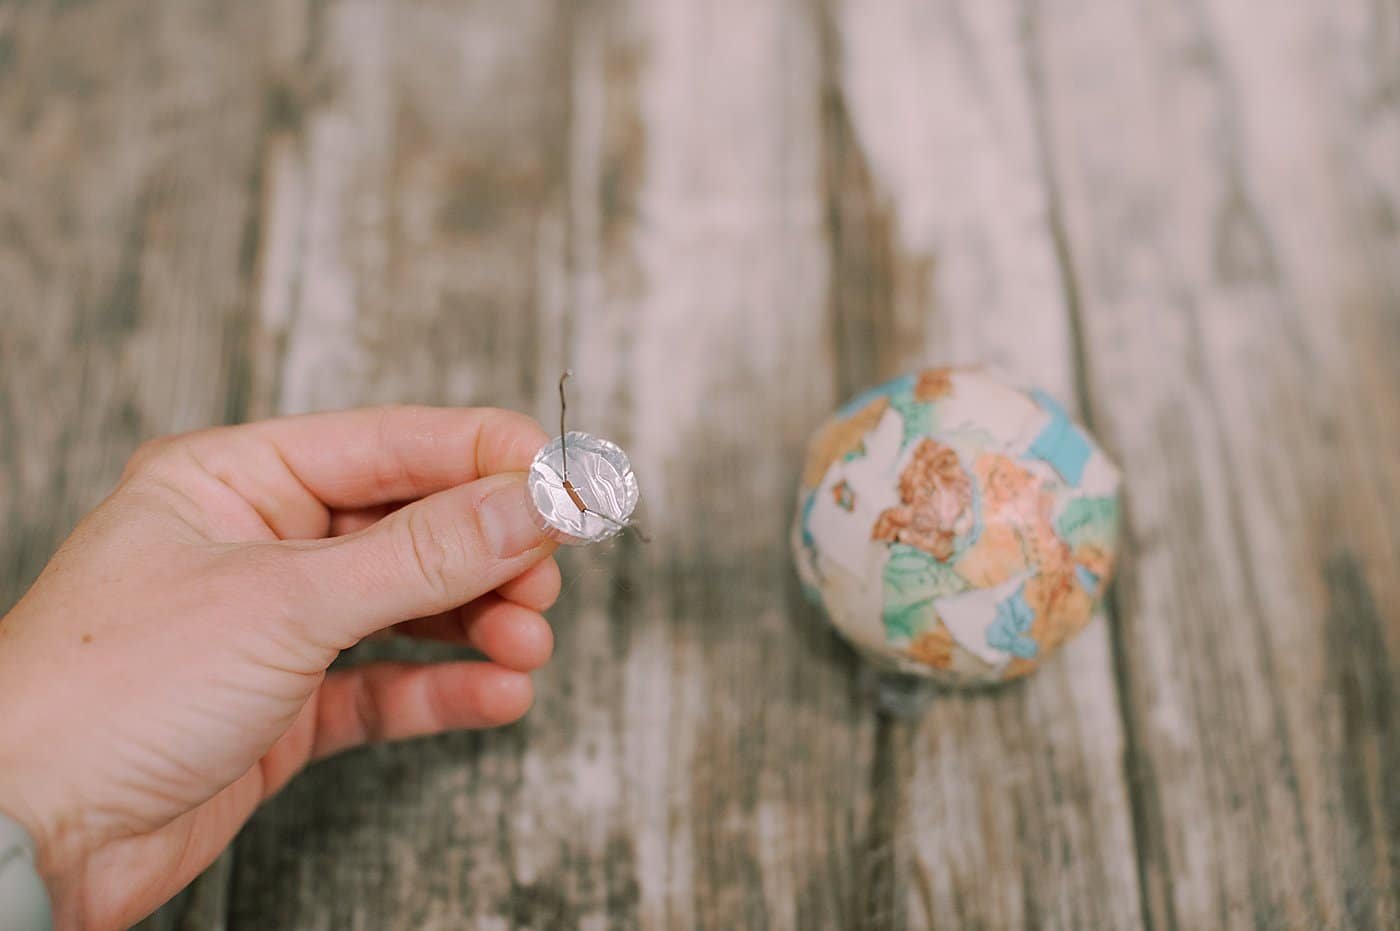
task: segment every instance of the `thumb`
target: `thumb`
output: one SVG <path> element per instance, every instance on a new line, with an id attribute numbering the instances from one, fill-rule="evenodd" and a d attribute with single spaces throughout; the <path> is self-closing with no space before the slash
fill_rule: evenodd
<path id="1" fill-rule="evenodd" d="M 316 543 L 301 550 L 302 572 L 314 594 L 302 607 L 315 629 L 340 631 L 352 642 L 396 623 L 449 610 L 490 592 L 549 556 L 558 546 L 542 531 L 528 498 L 524 473 L 503 473 L 445 490 L 403 507 L 362 531 Z"/>

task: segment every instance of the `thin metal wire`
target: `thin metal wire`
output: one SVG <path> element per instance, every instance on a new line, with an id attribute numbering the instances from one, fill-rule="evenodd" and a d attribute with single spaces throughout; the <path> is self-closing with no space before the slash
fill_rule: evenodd
<path id="1" fill-rule="evenodd" d="M 596 510 L 589 509 L 585 511 L 617 527 L 621 530 L 630 530 L 644 543 L 651 543 L 652 539 L 640 529 L 638 525 L 630 522 L 624 523 L 613 518 Z"/>
<path id="2" fill-rule="evenodd" d="M 559 380 L 558 386 L 560 401 L 560 447 L 562 463 L 562 486 L 580 513 L 591 514 L 622 530 L 630 530 L 644 543 L 651 543 L 652 539 L 633 523 L 620 521 L 597 510 L 589 508 L 568 476 L 567 438 L 566 419 L 567 404 L 565 383 L 573 374 L 571 369 L 565 369 Z"/>
<path id="3" fill-rule="evenodd" d="M 565 381 L 573 375 L 572 369 L 566 369 L 562 374 L 559 380 L 558 386 L 560 401 L 560 436 L 563 478 L 565 485 L 569 486 L 568 478 L 567 437 L 565 422 L 567 405 L 565 387 Z"/>

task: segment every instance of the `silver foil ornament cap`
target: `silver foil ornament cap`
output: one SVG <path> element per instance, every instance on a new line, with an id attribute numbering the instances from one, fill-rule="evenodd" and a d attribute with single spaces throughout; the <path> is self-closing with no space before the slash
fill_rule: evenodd
<path id="1" fill-rule="evenodd" d="M 626 528 L 639 500 L 639 488 L 626 453 L 616 444 L 580 431 L 571 431 L 547 443 L 534 457 L 526 482 L 540 526 L 555 539 L 565 544 L 580 545 L 608 540 Z"/>

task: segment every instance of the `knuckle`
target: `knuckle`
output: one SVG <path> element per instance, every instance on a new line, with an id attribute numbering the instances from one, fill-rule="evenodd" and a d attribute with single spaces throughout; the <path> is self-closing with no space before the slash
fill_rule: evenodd
<path id="1" fill-rule="evenodd" d="M 383 712 L 368 672 L 363 671 L 355 678 L 353 702 L 356 730 L 361 741 L 367 743 L 380 739 L 384 732 Z"/>
<path id="2" fill-rule="evenodd" d="M 139 445 L 129 458 L 122 474 L 123 479 L 148 471 L 157 463 L 167 456 L 177 441 L 177 437 L 169 436 L 164 436 L 145 441 Z"/>
<path id="3" fill-rule="evenodd" d="M 375 430 L 377 447 L 383 453 L 375 459 L 373 481 L 376 488 L 382 495 L 394 497 L 400 495 L 408 483 L 408 469 L 400 453 L 393 426 L 401 419 L 406 406 L 398 404 L 382 404 L 373 409 L 377 419 Z"/>
<path id="4" fill-rule="evenodd" d="M 464 561 L 464 543 L 460 533 L 440 519 L 428 508 L 410 508 L 404 510 L 402 541 L 403 557 L 411 573 L 420 580 L 426 591 L 436 600 L 445 604 L 450 602 L 453 594 L 459 587 Z"/>
<path id="5" fill-rule="evenodd" d="M 232 445 L 231 440 L 238 435 L 237 428 L 216 427 L 195 431 L 157 437 L 143 442 L 131 455 L 122 474 L 123 479 L 146 474 L 164 474 L 174 469 L 195 465 L 207 469 L 209 462 Z"/>

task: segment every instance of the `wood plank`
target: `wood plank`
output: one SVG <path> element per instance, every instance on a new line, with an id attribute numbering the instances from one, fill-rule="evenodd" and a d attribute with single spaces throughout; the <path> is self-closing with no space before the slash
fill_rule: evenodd
<path id="1" fill-rule="evenodd" d="M 1076 396 L 1075 337 L 1046 208 L 1048 194 L 1038 155 L 1017 4 L 904 0 L 836 3 L 831 23 L 836 98 L 828 157 L 837 161 L 835 262 L 848 317 L 875 323 L 883 352 L 850 347 L 865 383 L 925 364 L 983 362 L 1072 403 Z M 941 695 L 917 725 L 889 722 L 884 737 L 886 792 L 888 898 L 871 903 L 871 927 L 992 927 L 1129 928 L 1141 923 L 1130 806 L 1121 760 L 1124 747 L 1106 622 L 1098 621 L 1028 681 L 990 692 Z"/>
<path id="2" fill-rule="evenodd" d="M 635 244 L 647 286 L 637 310 L 638 344 L 630 379 L 638 407 L 634 443 L 654 483 L 648 511 L 660 544 L 646 553 L 654 608 L 627 663 L 629 716 L 623 727 L 636 754 L 669 729 L 672 750 L 665 780 L 643 774 L 628 781 L 647 799 L 630 816 L 667 864 L 642 875 L 640 926 L 688 928 L 842 928 L 857 922 L 872 731 L 869 705 L 852 692 L 851 657 L 804 604 L 787 553 L 787 527 L 807 434 L 835 401 L 827 297 L 831 271 L 825 243 L 819 34 L 801 4 L 730 0 L 708 5 L 673 2 L 646 5 L 646 67 L 640 79 L 646 156 Z M 655 722 L 647 704 L 670 677 L 669 723 Z"/>
<path id="3" fill-rule="evenodd" d="M 288 38 L 276 52 L 285 119 L 270 147 L 259 261 L 259 318 L 265 339 L 253 391 L 278 413 L 391 401 L 531 406 L 536 386 L 519 381 L 536 361 L 539 326 L 554 307 L 537 289 L 565 262 L 568 24 L 551 3 L 454 5 L 343 2 L 287 7 Z M 447 928 L 510 906 L 515 886 L 496 833 L 521 780 L 522 728 L 365 750 L 317 765 L 261 810 L 237 841 L 229 923 L 232 928 Z M 349 661 L 387 656 L 419 659 L 449 655 L 446 650 L 392 644 L 361 647 Z"/>
<path id="4" fill-rule="evenodd" d="M 0 9 L 0 180 L 0 255 L 0 515 L 0 605 L 14 601 L 79 515 L 97 501 L 140 436 L 266 413 L 387 400 L 506 403 L 553 418 L 552 380 L 567 361 L 577 366 L 576 423 L 623 440 L 637 457 L 657 542 L 571 555 L 558 652 L 530 722 L 509 731 L 369 750 L 318 768 L 261 816 L 241 842 L 232 923 L 250 927 L 662 926 L 695 927 L 1152 926 L 1377 927 L 1395 924 L 1399 745 L 1390 715 L 1400 634 L 1400 370 L 1398 23 L 1393 6 L 1347 2 L 1311 9 L 1208 0 L 1162 8 L 1072 0 L 1011 3 L 655 4 L 394 5 L 376 2 L 145 5 L 106 0 L 70 9 Z M 848 656 L 797 603 L 781 538 L 804 432 L 843 394 L 923 359 L 987 359 L 1072 399 L 1079 355 L 1089 414 L 1129 467 L 1134 545 L 1113 644 L 1100 624 L 1029 683 L 989 695 L 945 697 L 919 726 L 872 722 Z M 230 862 L 147 927 L 219 927 Z M 1120 755 L 1137 783 L 1130 826 Z M 1138 908 L 1133 841 L 1140 850 L 1146 916 Z"/>
<path id="5" fill-rule="evenodd" d="M 806 433 L 836 398 L 828 368 L 816 37 L 787 4 L 596 4 L 575 18 L 563 4 L 455 5 L 329 3 L 309 32 L 310 71 L 326 93 L 308 102 L 271 171 L 260 281 L 268 345 L 282 354 L 280 375 L 261 369 L 255 386 L 285 411 L 390 399 L 515 405 L 554 419 L 554 380 L 565 363 L 575 366 L 573 424 L 621 440 L 632 453 L 644 490 L 644 518 L 655 539 L 567 555 L 568 592 L 556 613 L 557 659 L 537 677 L 538 705 L 523 725 L 503 731 L 366 750 L 315 768 L 263 811 L 237 844 L 233 927 L 365 928 L 530 927 L 848 927 L 872 736 L 868 704 L 853 696 L 851 657 L 802 609 L 785 551 L 789 502 Z M 814 359 L 813 364 L 774 369 L 776 356 Z"/>
<path id="6" fill-rule="evenodd" d="M 1400 637 L 1396 592 L 1397 462 L 1396 354 L 1400 296 L 1395 210 L 1400 159 L 1394 53 L 1400 40 L 1394 7 L 1356 2 L 1298 6 L 1206 0 L 1174 6 L 1047 0 L 1030 6 L 1029 33 L 1040 76 L 1049 158 L 1086 340 L 1095 419 L 1130 469 L 1133 550 L 1122 591 L 1121 652 L 1148 912 L 1154 928 L 1390 927 L 1397 923 L 1400 742 L 1393 723 L 1395 653 Z"/>
<path id="7" fill-rule="evenodd" d="M 256 221 L 259 125 L 263 108 L 255 76 L 261 27 L 260 4 L 102 2 L 70 8 L 32 3 L 0 8 L 0 320 L 0 521 L 0 614 L 18 599 L 74 524 L 110 490 L 131 451 L 144 438 L 243 417 L 249 348 L 247 232 Z M 217 877 L 151 922 L 148 927 L 216 928 L 222 917 L 223 880 Z"/>

